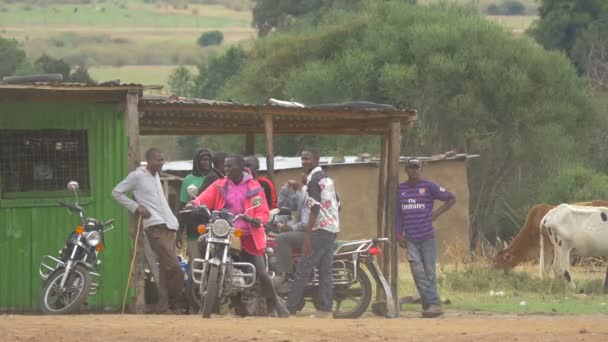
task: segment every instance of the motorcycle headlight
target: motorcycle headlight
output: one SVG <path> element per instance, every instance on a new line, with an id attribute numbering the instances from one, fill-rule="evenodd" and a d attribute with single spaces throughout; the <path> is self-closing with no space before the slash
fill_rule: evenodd
<path id="1" fill-rule="evenodd" d="M 99 232 L 95 231 L 91 232 L 89 232 L 86 237 L 86 240 L 89 245 L 93 247 L 96 247 L 101 241 L 101 235 Z"/>
<path id="2" fill-rule="evenodd" d="M 223 237 L 227 235 L 230 231 L 230 225 L 226 220 L 220 219 L 214 222 L 212 226 L 212 230 L 213 234 L 219 237 Z"/>

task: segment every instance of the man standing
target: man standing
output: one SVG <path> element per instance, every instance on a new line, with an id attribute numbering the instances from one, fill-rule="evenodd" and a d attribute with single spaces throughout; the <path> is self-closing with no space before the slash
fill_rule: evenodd
<path id="1" fill-rule="evenodd" d="M 319 310 L 316 317 L 332 317 L 332 270 L 334 243 L 339 229 L 339 207 L 333 180 L 326 175 L 319 165 L 320 154 L 316 151 L 311 149 L 304 149 L 301 155 L 303 169 L 307 176 L 307 191 L 308 197 L 306 201 L 307 207 L 311 209 L 305 231 L 302 246 L 302 250 L 305 256 L 297 266 L 294 284 L 288 298 L 287 309 L 294 315 L 302 300 L 304 289 L 316 265 L 319 270 L 320 282 L 318 291 L 319 297 Z"/>
<path id="2" fill-rule="evenodd" d="M 432 221 L 451 208 L 456 200 L 454 194 L 433 182 L 420 178 L 422 163 L 418 158 L 410 158 L 406 165 L 407 181 L 400 184 L 398 189 L 397 200 L 396 237 L 401 247 L 407 248 L 408 259 L 415 284 L 422 300 L 422 316 L 428 318 L 439 316 L 443 314 L 437 290 L 436 277 L 436 252 L 435 235 Z M 433 212 L 434 200 L 444 201 L 443 205 Z"/>
<path id="3" fill-rule="evenodd" d="M 268 179 L 258 174 L 259 168 L 259 159 L 255 156 L 248 156 L 244 158 L 245 162 L 245 167 L 250 169 L 253 177 L 261 185 L 264 190 L 269 209 L 273 209 L 277 207 L 276 190 L 275 192 L 274 184 Z"/>
<path id="4" fill-rule="evenodd" d="M 159 174 L 162 168 L 164 160 L 161 150 L 151 147 L 146 153 L 147 166 L 138 168 L 132 172 L 114 188 L 112 195 L 119 204 L 143 218 L 143 227 L 152 249 L 156 253 L 160 265 L 158 282 L 159 292 L 156 310 L 159 314 L 174 313 L 178 314 L 186 307 L 182 292 L 184 280 L 184 274 L 179 265 L 176 252 L 176 232 L 178 228 L 178 221 L 171 210 L 162 189 Z M 125 193 L 133 193 L 135 200 L 130 199 Z"/>

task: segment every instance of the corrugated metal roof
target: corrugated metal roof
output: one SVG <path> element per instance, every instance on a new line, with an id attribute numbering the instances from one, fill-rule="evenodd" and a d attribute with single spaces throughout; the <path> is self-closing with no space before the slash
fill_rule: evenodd
<path id="1" fill-rule="evenodd" d="M 115 90 L 143 89 L 157 88 L 163 86 L 146 86 L 139 84 L 132 83 L 124 84 L 117 84 L 113 83 L 101 85 L 92 85 L 81 83 L 69 83 L 63 82 L 59 83 L 47 82 L 19 83 L 9 83 L 0 81 L 0 89 L 29 89 L 52 90 L 72 89 L 94 91 L 96 90 L 101 91 L 106 90 L 117 91 Z"/>
<path id="2" fill-rule="evenodd" d="M 334 158 L 333 156 L 324 156 L 320 158 L 320 165 L 345 165 L 368 164 L 377 164 L 380 160 L 377 158 L 363 158 L 356 156 L 344 156 L 344 162 L 332 162 Z M 275 157 L 274 168 L 275 171 L 280 170 L 296 169 L 302 167 L 300 157 L 284 157 L 279 156 Z M 433 162 L 449 160 L 454 160 L 469 159 L 479 157 L 479 155 L 457 154 L 453 154 L 449 155 L 441 155 L 426 157 L 416 157 L 425 162 Z M 181 160 L 177 161 L 168 161 L 163 166 L 163 171 L 175 171 L 180 172 L 192 170 L 192 160 Z M 260 164 L 260 171 L 267 171 L 266 157 L 258 157 Z M 402 156 L 400 161 L 404 162 L 411 158 L 410 156 Z M 144 161 L 141 165 L 145 165 Z"/>
<path id="3" fill-rule="evenodd" d="M 140 135 L 181 135 L 265 133 L 268 123 L 267 119 L 271 118 L 274 134 L 384 134 L 392 121 L 399 121 L 403 127 L 410 125 L 416 118 L 416 111 L 412 109 L 398 109 L 392 106 L 363 101 L 357 101 L 344 103 L 311 105 L 306 106 L 292 101 L 283 101 L 271 99 L 266 104 L 244 104 L 202 99 L 191 99 L 172 96 L 168 97 L 152 97 L 144 96 L 139 103 L 140 121 Z"/>
<path id="4" fill-rule="evenodd" d="M 343 103 L 307 105 L 293 101 L 288 101 L 278 100 L 271 98 L 264 104 L 242 104 L 237 102 L 213 100 L 198 98 L 191 98 L 171 96 L 145 95 L 139 103 L 143 105 L 182 105 L 186 107 L 228 106 L 227 107 L 250 109 L 259 108 L 287 108 L 294 110 L 302 109 L 302 112 L 313 111 L 346 111 L 351 112 L 355 111 L 376 112 L 404 112 L 416 114 L 416 110 L 412 109 L 398 109 L 391 105 L 372 103 L 374 102 L 360 101 L 349 102 Z"/>

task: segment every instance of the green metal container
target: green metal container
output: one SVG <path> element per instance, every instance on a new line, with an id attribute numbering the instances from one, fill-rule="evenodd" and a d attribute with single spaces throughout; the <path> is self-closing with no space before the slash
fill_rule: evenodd
<path id="1" fill-rule="evenodd" d="M 87 130 L 90 189 L 79 199 L 87 216 L 103 220 L 116 219 L 115 228 L 106 233 L 106 249 L 101 253 L 102 267 L 101 272 L 103 280 L 98 294 L 88 298 L 89 310 L 119 310 L 128 274 L 131 240 L 128 233 L 128 213 L 113 200 L 111 193 L 114 186 L 127 175 L 127 139 L 124 126 L 124 115 L 119 104 L 104 104 L 89 102 L 0 102 L 0 129 L 25 129 L 29 130 L 56 129 Z M 12 193 L 8 196 L 0 197 L 0 311 L 39 311 L 41 280 L 38 271 L 41 258 L 45 253 L 56 257 L 68 235 L 80 223 L 77 215 L 69 215 L 66 209 L 56 206 L 58 200 L 73 204 L 74 198 L 66 189 L 65 193 Z"/>

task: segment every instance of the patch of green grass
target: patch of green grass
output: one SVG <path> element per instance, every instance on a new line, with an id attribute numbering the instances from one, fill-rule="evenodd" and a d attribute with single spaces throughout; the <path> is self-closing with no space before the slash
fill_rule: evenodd
<path id="1" fill-rule="evenodd" d="M 449 299 L 451 303 L 445 306 L 446 309 L 487 312 L 526 314 L 540 313 L 545 314 L 608 314 L 608 295 L 603 293 L 603 275 L 598 278 L 598 274 L 586 274 L 581 270 L 574 271 L 580 280 L 576 281 L 577 290 L 572 289 L 563 279 L 551 279 L 543 280 L 524 272 L 514 272 L 507 274 L 501 271 L 491 269 L 485 265 L 471 264 L 457 270 L 447 267 L 439 272 L 438 285 L 440 296 Z M 418 295 L 407 263 L 401 263 L 400 268 L 400 297 L 411 295 Z M 408 304 L 401 307 L 404 311 L 420 311 L 420 305 Z"/>
<path id="2" fill-rule="evenodd" d="M 128 6 L 114 3 L 78 5 L 71 4 L 39 5 L 3 4 L 4 11 L 0 11 L 0 26 L 77 26 L 136 27 L 140 26 L 155 27 L 190 27 L 205 28 L 242 27 L 249 26 L 250 20 L 242 15 L 235 15 L 234 18 L 227 16 L 219 16 L 208 13 L 218 9 L 215 7 L 198 6 L 195 11 L 177 11 L 158 9 L 152 6 L 136 5 L 132 4 Z"/>
<path id="3" fill-rule="evenodd" d="M 498 23 L 502 26 L 509 30 L 519 32 L 523 32 L 529 28 L 536 19 L 538 19 L 538 16 L 487 16 L 488 19 L 494 21 Z"/>

